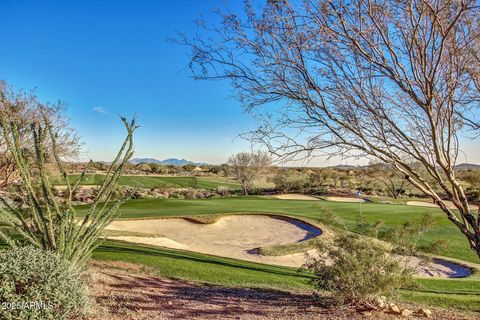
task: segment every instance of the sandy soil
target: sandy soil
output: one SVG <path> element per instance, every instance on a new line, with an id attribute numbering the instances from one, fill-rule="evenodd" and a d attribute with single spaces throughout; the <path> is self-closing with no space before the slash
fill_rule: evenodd
<path id="1" fill-rule="evenodd" d="M 308 231 L 294 224 L 287 221 L 266 216 L 256 215 L 234 215 L 222 217 L 213 224 L 196 224 L 183 219 L 159 219 L 114 221 L 107 228 L 108 230 L 129 231 L 164 235 L 164 237 L 152 237 L 114 236 L 108 238 L 112 239 L 182 249 L 227 257 L 263 263 L 297 267 L 303 264 L 305 260 L 305 253 L 299 253 L 282 256 L 265 256 L 248 253 L 249 250 L 265 246 L 291 243 L 300 241 L 308 237 Z"/>
<path id="2" fill-rule="evenodd" d="M 169 219 L 126 220 L 114 221 L 108 226 L 108 230 L 139 232 L 150 234 L 161 234 L 163 237 L 119 236 L 110 236 L 109 239 L 180 249 L 256 262 L 283 266 L 300 267 L 304 264 L 308 256 L 316 254 L 315 250 L 310 250 L 304 253 L 297 253 L 280 256 L 266 256 L 252 253 L 252 249 L 273 245 L 293 243 L 306 239 L 310 236 L 308 228 L 303 226 L 294 220 L 290 221 L 262 215 L 233 215 L 222 217 L 213 224 L 199 224 L 183 219 L 174 218 Z M 400 259 L 403 264 L 415 269 L 418 276 L 429 277 L 461 277 L 469 275 L 470 270 L 456 264 L 431 262 L 427 264 L 422 263 L 420 259 L 412 257 L 407 260 Z"/>
<path id="3" fill-rule="evenodd" d="M 330 201 L 343 202 L 366 202 L 366 200 L 361 198 L 345 197 L 338 197 L 332 196 L 330 197 L 326 197 L 326 199 Z"/>
<path id="4" fill-rule="evenodd" d="M 259 290 L 243 288 L 231 288 L 216 286 L 204 286 L 184 281 L 161 278 L 153 275 L 138 265 L 121 262 L 109 262 L 92 261 L 89 266 L 88 273 L 90 279 L 93 297 L 97 303 L 92 320 L 135 320 L 182 319 L 240 319 L 244 320 L 277 319 L 287 320 L 328 319 L 346 320 L 369 319 L 399 319 L 399 316 L 388 314 L 378 311 L 368 311 L 349 308 L 338 309 L 323 307 L 311 298 L 311 292 L 286 292 L 270 290 Z M 428 308 L 433 311 L 433 318 L 447 320 L 474 320 L 475 316 L 464 315 L 450 311 Z M 411 310 L 418 310 L 419 306 L 411 305 L 400 305 Z M 410 315 L 409 319 L 424 319 Z"/>
<path id="5" fill-rule="evenodd" d="M 289 200 L 319 200 L 321 199 L 312 196 L 301 194 L 281 194 L 273 196 L 278 199 Z"/>
<path id="6" fill-rule="evenodd" d="M 437 205 L 430 202 L 420 201 L 409 201 L 406 203 L 407 205 L 416 206 L 429 207 L 438 208 L 438 206 Z M 448 208 L 452 209 L 456 209 L 456 208 L 453 203 L 449 201 L 445 201 L 446 204 Z"/>

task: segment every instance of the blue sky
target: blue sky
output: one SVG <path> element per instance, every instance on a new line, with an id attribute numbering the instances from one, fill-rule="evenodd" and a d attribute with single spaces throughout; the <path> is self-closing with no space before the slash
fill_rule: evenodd
<path id="1" fill-rule="evenodd" d="M 191 35 L 196 31 L 194 20 L 202 17 L 208 20 L 213 16 L 212 10 L 226 5 L 233 10 L 240 10 L 241 1 L 196 1 L 192 0 L 172 1 L 128 1 L 114 0 L 92 1 L 37 1 L 3 0 L 0 12 L 0 78 L 19 89 L 34 90 L 40 100 L 54 102 L 61 100 L 68 102 L 67 112 L 73 126 L 79 131 L 85 145 L 82 157 L 98 160 L 108 160 L 112 158 L 120 142 L 120 135 L 124 132 L 117 114 L 128 116 L 136 114 L 141 125 L 136 137 L 136 156 L 162 158 L 175 157 L 214 163 L 224 162 L 233 153 L 250 149 L 249 143 L 236 137 L 242 132 L 255 128 L 254 121 L 242 111 L 240 104 L 232 98 L 228 82 L 212 82 L 194 81 L 187 67 L 188 59 L 187 49 L 166 40 L 174 36 L 178 30 Z M 466 156 L 459 160 L 480 163 L 480 149 L 477 142 L 466 141 L 464 148 Z M 310 164 L 321 165 L 320 160 Z M 349 159 L 348 164 L 356 163 Z"/>
<path id="2" fill-rule="evenodd" d="M 188 57 L 186 48 L 167 41 L 167 37 L 174 37 L 177 30 L 191 35 L 195 30 L 194 20 L 202 16 L 209 18 L 212 10 L 223 5 L 223 1 L 140 1 L 101 1 L 8 1 L 3 1 L 0 13 L 0 77 L 18 89 L 34 89 L 40 100 L 54 102 L 62 99 L 68 103 L 67 113 L 73 126 L 78 130 L 85 143 L 84 156 L 99 160 L 111 159 L 120 141 L 119 134 L 123 133 L 118 114 L 129 116 L 137 114 L 141 127 L 136 136 L 136 157 L 178 157 L 215 163 L 225 162 L 230 154 L 250 148 L 250 144 L 235 136 L 255 126 L 253 120 L 243 112 L 241 106 L 232 98 L 229 83 L 194 81 L 187 67 Z"/>

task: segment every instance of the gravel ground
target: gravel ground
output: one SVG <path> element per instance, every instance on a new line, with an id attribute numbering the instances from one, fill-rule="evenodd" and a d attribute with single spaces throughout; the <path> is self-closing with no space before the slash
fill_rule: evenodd
<path id="1" fill-rule="evenodd" d="M 140 266 L 127 263 L 93 261 L 90 265 L 88 272 L 91 284 L 91 292 L 97 303 L 91 320 L 101 320 L 112 319 L 116 320 L 163 319 L 252 319 L 287 319 L 292 320 L 315 319 L 346 319 L 350 320 L 363 319 L 401 319 L 406 317 L 390 314 L 379 311 L 372 311 L 349 309 L 337 309 L 323 307 L 313 301 L 311 295 L 307 292 L 287 292 L 268 290 L 258 290 L 243 288 L 230 288 L 215 286 L 205 286 L 178 280 L 172 280 L 153 276 Z M 470 320 L 476 317 L 455 313 L 451 311 L 432 309 L 433 313 L 432 319 L 461 319 Z M 416 306 L 404 305 L 401 307 L 417 310 Z M 427 319 L 413 315 L 407 319 Z"/>

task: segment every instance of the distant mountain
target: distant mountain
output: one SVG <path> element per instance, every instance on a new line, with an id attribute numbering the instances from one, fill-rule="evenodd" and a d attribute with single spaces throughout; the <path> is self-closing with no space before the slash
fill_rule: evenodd
<path id="1" fill-rule="evenodd" d="M 457 170 L 480 170 L 480 165 L 476 164 L 466 163 L 462 163 L 455 166 L 456 171 Z"/>
<path id="2" fill-rule="evenodd" d="M 133 164 L 148 163 L 152 163 L 165 165 L 184 166 L 182 165 L 192 164 L 197 166 L 208 165 L 207 163 L 198 162 L 194 162 L 184 159 L 171 158 L 163 160 L 159 160 L 154 158 L 135 158 L 129 161 Z"/>

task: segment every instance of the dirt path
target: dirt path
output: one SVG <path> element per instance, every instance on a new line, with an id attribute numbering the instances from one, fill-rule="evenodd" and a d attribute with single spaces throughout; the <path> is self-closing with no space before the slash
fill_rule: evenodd
<path id="1" fill-rule="evenodd" d="M 91 280 L 91 293 L 97 304 L 95 311 L 96 316 L 92 316 L 90 320 L 114 320 L 221 319 L 261 320 L 266 319 L 299 320 L 316 319 L 323 320 L 392 319 L 399 319 L 399 316 L 387 314 L 379 311 L 367 312 L 362 310 L 325 308 L 314 302 L 310 292 L 285 292 L 270 290 L 259 290 L 243 288 L 231 288 L 216 286 L 204 286 L 179 280 L 172 280 L 153 276 L 137 265 L 119 262 L 108 262 L 92 261 L 88 270 Z M 434 319 L 455 320 L 473 320 L 474 318 L 449 311 L 441 310 L 433 310 Z M 416 306 L 406 305 L 410 310 L 417 310 Z M 425 319 L 412 316 L 408 319 Z"/>

